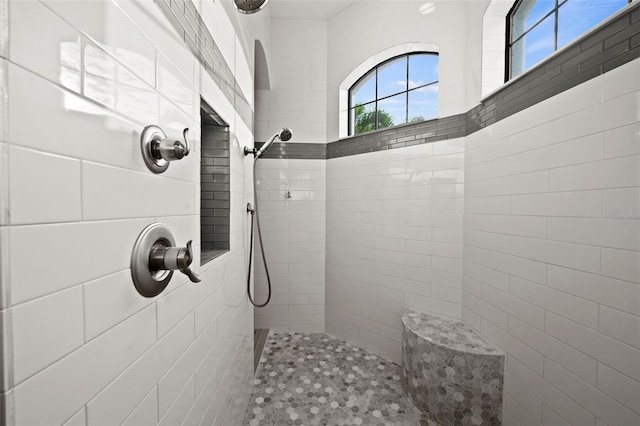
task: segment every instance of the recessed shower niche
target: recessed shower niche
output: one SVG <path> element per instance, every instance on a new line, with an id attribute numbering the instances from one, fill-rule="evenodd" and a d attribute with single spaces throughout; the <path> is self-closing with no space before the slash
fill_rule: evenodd
<path id="1" fill-rule="evenodd" d="M 201 99 L 201 196 L 200 219 L 201 245 L 201 265 L 230 250 L 229 230 L 230 208 L 230 143 L 229 126 L 205 101 Z"/>

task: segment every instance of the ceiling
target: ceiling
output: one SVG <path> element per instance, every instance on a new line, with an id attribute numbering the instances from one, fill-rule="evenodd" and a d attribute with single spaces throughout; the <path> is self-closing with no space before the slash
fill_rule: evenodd
<path id="1" fill-rule="evenodd" d="M 327 20 L 341 11 L 348 6 L 355 2 L 354 0 L 346 1 L 348 0 L 269 0 L 269 6 L 272 19 L 273 18 L 298 19 Z"/>

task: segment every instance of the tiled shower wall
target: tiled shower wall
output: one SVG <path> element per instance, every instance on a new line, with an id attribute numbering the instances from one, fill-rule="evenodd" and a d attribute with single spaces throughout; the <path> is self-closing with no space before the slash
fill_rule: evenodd
<path id="1" fill-rule="evenodd" d="M 278 331 L 303 332 L 323 332 L 325 324 L 325 178 L 326 160 L 274 159 L 260 159 L 257 166 L 257 194 L 265 249 L 272 286 L 272 297 L 269 305 L 255 310 L 255 328 L 268 328 Z M 267 295 L 266 278 L 259 246 L 255 247 L 255 298 L 258 303 L 263 303 Z"/>
<path id="2" fill-rule="evenodd" d="M 0 73 L 0 88 L 9 75 L 8 108 L 1 88 L 0 111 L 12 116 L 6 133 L 6 121 L 0 117 L 0 170 L 9 176 L 2 181 L 0 204 L 3 345 L 2 423 L 23 425 L 62 424 L 237 424 L 243 414 L 252 379 L 252 310 L 245 297 L 247 225 L 245 207 L 251 163 L 242 156 L 242 147 L 253 143 L 253 135 L 209 74 L 205 72 L 154 2 L 117 1 L 83 2 L 44 1 L 12 2 L 9 10 L 10 51 L 6 51 L 5 37 L 0 35 Z M 203 282 L 194 285 L 178 272 L 163 294 L 153 299 L 142 298 L 134 289 L 129 268 L 131 250 L 138 234 L 151 222 L 168 224 L 179 245 L 192 238 L 199 252 L 199 118 L 200 94 L 231 126 L 231 251 L 202 267 L 194 265 Z M 180 138 L 182 127 L 189 127 L 195 151 L 159 176 L 148 171 L 140 155 L 140 131 L 148 124 L 158 124 L 172 137 Z M 252 55 L 243 51 L 235 37 L 224 8 L 217 2 L 196 2 L 204 14 L 218 17 L 214 38 L 223 40 L 221 48 L 234 73 L 249 74 Z M 248 78 L 237 87 L 251 100 L 254 84 Z M 0 2 L 0 19 L 4 19 L 7 2 Z"/>
<path id="3" fill-rule="evenodd" d="M 464 137 L 413 146 L 327 160 L 327 209 L 326 324 L 327 332 L 345 339 L 396 362 L 400 362 L 402 325 L 400 316 L 409 307 L 457 318 L 461 315 Z"/>
<path id="4" fill-rule="evenodd" d="M 506 376 L 505 424 L 536 425 L 566 424 L 583 425 L 640 425 L 640 149 L 640 60 L 635 60 L 467 136 L 465 143 L 465 185 L 463 319 L 507 351 Z"/>

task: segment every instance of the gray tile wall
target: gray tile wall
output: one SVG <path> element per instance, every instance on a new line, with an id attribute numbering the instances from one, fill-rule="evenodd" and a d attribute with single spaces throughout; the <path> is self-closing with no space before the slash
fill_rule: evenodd
<path id="1" fill-rule="evenodd" d="M 227 99 L 231 103 L 249 129 L 253 129 L 253 111 L 249 103 L 239 87 L 231 69 L 225 60 L 221 52 L 195 6 L 191 0 L 153 0 L 159 7 L 211 77 L 216 82 Z"/>
<path id="2" fill-rule="evenodd" d="M 463 114 L 375 131 L 325 144 L 275 143 L 262 158 L 326 159 L 396 148 L 465 136 L 492 124 L 608 71 L 640 57 L 640 2 L 636 1 L 623 13 L 601 27 L 508 84 L 475 107 Z M 212 77 L 218 83 L 229 100 L 234 103 L 244 122 L 252 129 L 253 112 L 240 90 L 234 77 L 193 4 L 191 0 L 154 0 L 160 7 Z M 256 142 L 258 148 L 262 143 Z"/>
<path id="3" fill-rule="evenodd" d="M 201 171 L 201 239 L 203 259 L 208 258 L 207 252 L 219 250 L 229 250 L 230 187 L 230 135 L 228 126 L 220 126 L 202 125 Z"/>

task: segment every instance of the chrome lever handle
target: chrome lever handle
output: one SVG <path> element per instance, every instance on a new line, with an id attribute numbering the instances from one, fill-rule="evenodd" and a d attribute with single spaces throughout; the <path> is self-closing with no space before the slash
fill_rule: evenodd
<path id="1" fill-rule="evenodd" d="M 194 258 L 193 254 L 192 245 L 192 240 L 188 240 L 186 247 L 186 256 L 191 259 L 185 268 L 179 270 L 189 278 L 191 282 L 198 283 L 196 282 L 201 282 L 201 278 L 194 272 L 188 267 Z"/>
<path id="2" fill-rule="evenodd" d="M 183 136 L 184 142 L 177 140 L 167 138 L 165 132 L 158 126 L 152 125 L 145 127 L 142 133 L 141 140 L 142 153 L 145 162 L 149 169 L 155 173 L 163 173 L 168 167 L 170 161 L 179 160 L 186 156 L 190 153 L 190 145 L 188 139 L 188 128 L 183 129 Z"/>
<path id="3" fill-rule="evenodd" d="M 190 240 L 185 247 L 168 247 L 162 243 L 158 243 L 153 246 L 149 255 L 149 267 L 152 272 L 161 271 L 169 271 L 178 270 L 186 275 L 193 282 L 200 282 L 201 280 L 198 275 L 193 272 L 189 267 L 193 260 L 192 240 Z"/>

